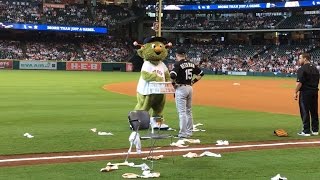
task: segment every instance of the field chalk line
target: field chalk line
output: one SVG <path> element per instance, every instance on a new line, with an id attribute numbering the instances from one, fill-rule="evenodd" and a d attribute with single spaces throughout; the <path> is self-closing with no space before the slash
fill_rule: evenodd
<path id="1" fill-rule="evenodd" d="M 176 152 L 197 151 L 213 150 L 230 149 L 253 148 L 251 147 L 267 147 L 278 146 L 295 145 L 316 144 L 320 144 L 320 141 L 309 141 L 305 142 L 295 142 L 279 143 L 259 144 L 244 145 L 230 146 L 209 147 L 197 148 L 190 148 L 176 149 L 158 150 L 154 150 L 153 153 L 161 153 Z M 78 155 L 71 155 L 61 156 L 41 157 L 22 158 L 8 159 L 4 159 L 0 160 L 0 163 L 11 162 L 32 161 L 46 160 L 67 159 L 85 158 L 98 157 L 119 156 L 123 156 L 127 154 L 127 152 L 122 152 L 124 153 L 118 153 L 102 154 L 98 154 Z M 141 154 L 147 154 L 150 152 L 148 151 L 142 151 Z M 133 152 L 129 154 L 138 154 L 135 152 Z"/>

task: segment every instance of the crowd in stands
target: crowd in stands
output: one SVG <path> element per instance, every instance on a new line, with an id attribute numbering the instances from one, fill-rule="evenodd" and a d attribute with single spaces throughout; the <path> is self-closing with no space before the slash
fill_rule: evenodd
<path id="1" fill-rule="evenodd" d="M 75 48 L 75 45 L 71 43 L 60 43 L 54 42 L 56 43 L 40 42 L 30 42 L 26 43 L 26 48 L 25 59 L 28 60 L 44 60 L 42 61 L 51 60 L 61 61 L 76 60 L 81 60 L 81 56 L 79 56 Z"/>
<path id="2" fill-rule="evenodd" d="M 299 54 L 306 52 L 310 52 L 313 58 L 313 60 L 316 64 L 320 64 L 320 60 L 319 56 L 320 50 L 318 46 L 314 45 L 285 45 L 275 46 L 277 45 L 269 46 L 249 46 L 239 45 L 219 46 L 189 45 L 185 47 L 189 50 L 187 55 L 190 60 L 202 68 L 211 70 L 216 71 L 220 71 L 224 72 L 229 71 L 256 72 L 263 72 L 286 73 L 296 73 L 298 67 L 297 63 Z M 172 55 L 171 53 L 170 59 Z"/>
<path id="3" fill-rule="evenodd" d="M 288 17 L 281 15 L 263 15 L 257 16 L 250 14 L 238 14 L 234 16 L 217 16 L 215 17 L 210 14 L 191 14 L 165 14 L 163 29 L 180 30 L 238 30 L 261 29 L 274 29 L 278 28 L 283 29 L 306 28 L 315 28 L 320 27 L 320 15 L 309 14 L 295 15 Z"/>
<path id="4" fill-rule="evenodd" d="M 6 1 L 2 0 L 4 1 L 0 1 L 0 22 L 21 23 L 45 24 L 64 25 L 74 25 L 97 26 L 106 26 L 110 28 L 116 25 L 116 23 L 121 21 L 134 15 L 135 14 L 130 14 L 129 9 L 124 8 L 120 6 L 114 5 L 104 6 L 106 5 L 97 4 L 97 6 L 91 6 L 83 4 L 68 4 L 69 1 L 59 0 L 46 1 L 46 3 L 53 3 L 58 5 L 55 6 L 43 4 L 42 0 L 24 0 Z M 59 7 L 59 3 L 67 3 L 60 6 Z"/>
<path id="5" fill-rule="evenodd" d="M 304 15 L 297 15 L 291 16 L 287 18 L 283 22 L 279 24 L 278 28 L 283 29 L 288 29 L 301 28 L 299 29 L 308 28 L 313 28 L 319 27 L 320 23 L 320 15 L 308 15 L 302 14 Z"/>
<path id="6" fill-rule="evenodd" d="M 21 59 L 23 58 L 23 54 L 22 50 L 20 46 L 20 43 L 17 41 L 0 40 L 0 59 Z"/>
<path id="7" fill-rule="evenodd" d="M 112 40 L 108 40 L 104 41 L 98 40 L 100 41 L 96 41 L 85 43 L 81 43 L 81 46 L 83 50 L 84 58 L 85 60 L 89 61 L 110 62 L 117 62 L 125 60 L 128 60 L 130 55 L 132 55 L 132 52 L 128 44 L 129 43 L 124 43 L 120 41 Z"/>
<path id="8" fill-rule="evenodd" d="M 25 23 L 36 23 L 63 25 L 75 25 L 98 26 L 104 26 L 113 27 L 122 21 L 131 17 L 135 16 L 134 11 L 132 11 L 127 8 L 115 5 L 107 5 L 97 4 L 97 6 L 91 6 L 83 4 L 65 4 L 61 7 L 56 6 L 44 5 L 41 0 L 18 0 L 12 1 L 4 0 L 0 2 L 0 22 Z M 233 29 L 237 30 L 260 29 L 269 29 L 278 28 L 282 29 L 295 28 L 307 28 L 320 27 L 320 15 L 304 14 L 288 16 L 286 15 L 256 15 L 252 13 L 247 14 L 239 13 L 233 16 L 227 15 L 219 15 L 211 13 L 204 14 L 196 13 L 165 14 L 168 13 L 175 13 L 173 12 L 164 12 L 164 29 L 190 30 L 194 29 L 195 30 L 218 30 Z M 240 3 L 239 0 L 217 0 L 210 3 Z M 65 3 L 69 1 L 57 0 L 52 0 L 48 3 Z M 180 2 L 198 2 L 205 3 L 206 1 L 195 0 L 185 1 Z M 259 2 L 259 0 L 246 0 L 241 2 Z M 167 3 L 177 3 L 181 1 L 177 0 L 175 1 L 167 1 Z"/>
<path id="9" fill-rule="evenodd" d="M 2 2 L 2 4 L 0 1 L 0 22 L 9 22 L 14 23 L 12 22 L 32 23 L 39 23 L 40 21 L 41 15 L 40 11 L 39 4 L 38 2 L 24 2 L 14 3 L 14 4 L 6 2 L 7 3 Z"/>
<path id="10" fill-rule="evenodd" d="M 104 5 L 99 5 L 101 6 L 97 6 L 94 11 L 95 15 L 94 21 L 94 25 L 101 26 L 106 26 L 110 25 L 113 26 L 117 23 L 115 22 L 119 22 L 125 19 L 130 17 L 130 14 L 128 9 L 120 7 L 121 6 L 111 5 L 106 6 Z"/>
<path id="11" fill-rule="evenodd" d="M 81 5 L 68 5 L 64 7 L 66 8 L 60 8 L 44 7 L 43 10 L 43 15 L 45 19 L 45 20 L 48 24 L 63 25 L 86 25 L 88 26 L 92 25 L 92 19 L 87 6 Z"/>
<path id="12" fill-rule="evenodd" d="M 182 45 L 188 49 L 187 58 L 202 68 L 215 71 L 223 71 L 265 72 L 284 73 L 295 73 L 298 68 L 297 62 L 299 54 L 306 52 L 310 52 L 312 59 L 315 63 L 320 65 L 320 46 L 315 44 L 307 45 L 263 45 L 256 46 L 242 45 L 223 45 L 201 44 Z M 133 46 L 128 42 L 116 39 L 100 38 L 93 38 L 82 42 L 55 42 L 33 41 L 27 42 L 0 40 L 0 59 L 40 60 L 73 61 L 115 62 L 128 61 L 133 54 Z M 175 59 L 175 48 L 169 50 L 168 63 L 174 63 Z"/>
<path id="13" fill-rule="evenodd" d="M 93 41 L 91 40 L 85 41 L 78 43 L 69 42 L 37 41 L 32 41 L 26 42 L 18 41 L 0 40 L 0 59 L 8 59 L 31 60 L 38 60 L 45 61 L 49 60 L 64 61 L 85 61 L 108 62 L 115 62 L 128 61 L 132 53 L 133 49 L 126 43 L 122 41 L 110 39 L 105 39 L 101 38 L 98 40 Z"/>

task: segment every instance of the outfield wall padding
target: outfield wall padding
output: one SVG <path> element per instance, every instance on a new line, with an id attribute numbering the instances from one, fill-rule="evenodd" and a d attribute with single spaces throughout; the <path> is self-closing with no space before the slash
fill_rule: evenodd
<path id="1" fill-rule="evenodd" d="M 13 61 L 13 69 L 19 69 L 20 63 L 20 61 Z"/>
<path id="2" fill-rule="evenodd" d="M 57 70 L 66 70 L 66 62 L 57 62 Z"/>
<path id="3" fill-rule="evenodd" d="M 102 71 L 119 71 L 126 72 L 126 63 L 102 63 Z"/>

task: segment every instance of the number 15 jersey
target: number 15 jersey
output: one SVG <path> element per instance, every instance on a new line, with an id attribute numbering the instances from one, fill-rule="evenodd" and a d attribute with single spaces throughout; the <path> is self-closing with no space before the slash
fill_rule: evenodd
<path id="1" fill-rule="evenodd" d="M 186 84 L 190 85 L 193 77 L 193 75 L 203 75 L 203 71 L 197 66 L 193 63 L 187 60 L 180 60 L 174 64 L 174 67 L 170 73 L 170 74 L 174 74 L 176 77 L 176 83 L 179 84 Z"/>

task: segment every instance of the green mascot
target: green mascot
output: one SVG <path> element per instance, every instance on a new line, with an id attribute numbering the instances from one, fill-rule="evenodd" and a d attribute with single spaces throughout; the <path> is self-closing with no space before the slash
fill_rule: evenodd
<path id="1" fill-rule="evenodd" d="M 151 127 L 154 128 L 169 129 L 168 125 L 164 124 L 158 125 L 160 124 L 156 122 L 159 118 L 163 121 L 163 110 L 165 105 L 166 99 L 165 94 L 151 94 L 149 91 L 149 83 L 154 81 L 157 82 L 170 82 L 170 76 L 169 71 L 167 67 L 162 61 L 167 57 L 168 53 L 167 47 L 169 49 L 172 45 L 171 43 L 165 44 L 166 39 L 162 37 L 152 37 L 144 39 L 143 45 L 134 42 L 134 46 L 140 46 L 140 49 L 136 51 L 140 57 L 144 59 L 144 62 L 141 69 L 141 73 L 139 81 L 137 87 L 137 104 L 134 110 L 144 110 L 149 111 L 151 108 L 153 111 L 152 116 L 150 120 Z"/>

